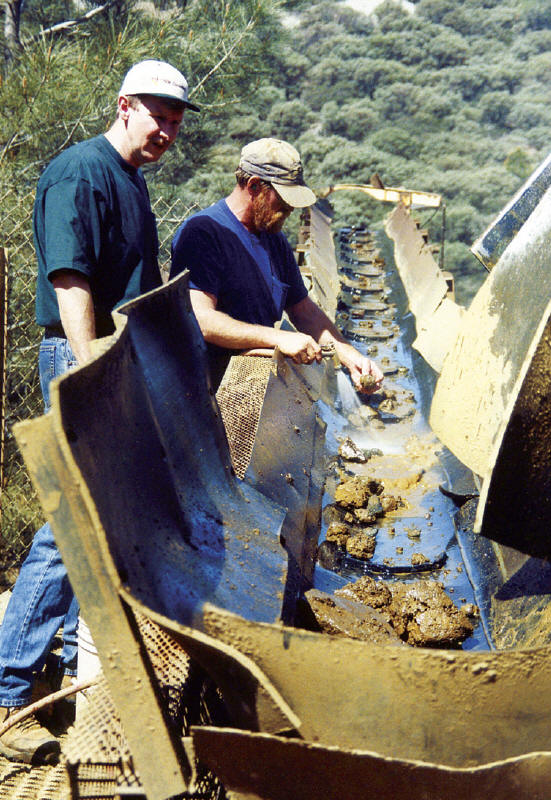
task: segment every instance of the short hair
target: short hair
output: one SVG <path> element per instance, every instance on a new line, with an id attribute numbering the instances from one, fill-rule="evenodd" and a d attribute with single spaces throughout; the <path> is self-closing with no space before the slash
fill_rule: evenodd
<path id="1" fill-rule="evenodd" d="M 249 179 L 256 176 L 263 186 L 271 186 L 270 182 L 257 176 L 247 172 L 238 166 L 235 172 L 236 181 L 240 188 L 244 188 L 247 184 Z"/>

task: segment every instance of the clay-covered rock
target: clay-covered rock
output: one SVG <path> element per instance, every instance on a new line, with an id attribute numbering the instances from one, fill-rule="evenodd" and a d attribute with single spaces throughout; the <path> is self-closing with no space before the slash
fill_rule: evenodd
<path id="1" fill-rule="evenodd" d="M 383 488 L 381 481 L 361 476 L 355 476 L 341 482 L 337 487 L 335 493 L 335 500 L 336 504 L 344 508 L 359 508 L 366 507 L 370 497 L 374 495 L 382 494 Z"/>
<path id="2" fill-rule="evenodd" d="M 345 546 L 348 538 L 350 537 L 351 533 L 349 526 L 342 522 L 338 521 L 334 521 L 329 524 L 326 534 L 326 540 L 334 542 L 340 546 Z"/>
<path id="3" fill-rule="evenodd" d="M 350 583 L 335 591 L 335 595 L 342 597 L 348 597 L 376 609 L 380 609 L 389 606 L 392 596 L 390 591 L 385 583 L 376 580 L 369 576 L 363 576 L 356 581 Z"/>
<path id="4" fill-rule="evenodd" d="M 378 610 L 387 618 L 397 634 L 409 645 L 433 647 L 437 646 L 446 647 L 459 644 L 473 633 L 473 625 L 464 609 L 457 608 L 446 593 L 442 584 L 431 580 L 420 580 L 413 583 L 396 582 L 389 585 L 378 582 L 369 576 L 364 576 L 357 581 L 346 585 L 334 593 L 339 596 L 351 598 Z"/>
<path id="5" fill-rule="evenodd" d="M 393 625 L 397 629 L 393 619 L 399 619 L 405 630 L 402 636 L 407 643 L 418 646 L 448 646 L 462 642 L 473 633 L 473 625 L 465 613 L 456 607 L 440 582 L 424 580 L 410 584 L 398 583 L 392 585 L 392 602 L 390 611 Z"/>
<path id="6" fill-rule="evenodd" d="M 373 643 L 401 645 L 403 644 L 388 621 L 388 618 L 377 611 L 349 597 L 337 597 L 328 595 L 323 592 L 312 589 L 306 593 L 307 600 L 321 630 L 330 635 L 369 641 Z"/>
<path id="7" fill-rule="evenodd" d="M 366 560 L 371 559 L 375 551 L 376 539 L 375 535 L 363 532 L 349 536 L 346 541 L 346 550 L 349 555 L 355 558 Z"/>

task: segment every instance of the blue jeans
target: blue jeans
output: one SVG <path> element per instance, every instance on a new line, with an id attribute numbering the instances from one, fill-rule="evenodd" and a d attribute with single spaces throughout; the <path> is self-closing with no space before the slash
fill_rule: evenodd
<path id="1" fill-rule="evenodd" d="M 67 674 L 76 674 L 77 646 L 78 604 L 71 588 L 66 571 L 55 543 L 50 525 L 46 523 L 35 535 L 28 555 L 22 566 L 0 627 L 0 707 L 17 707 L 30 702 L 34 677 L 44 666 L 57 631 L 63 624 L 63 648 L 59 665 Z M 59 338 L 45 338 L 40 345 L 39 356 L 40 381 L 46 412 L 49 408 L 49 382 L 77 364 L 67 340 Z"/>

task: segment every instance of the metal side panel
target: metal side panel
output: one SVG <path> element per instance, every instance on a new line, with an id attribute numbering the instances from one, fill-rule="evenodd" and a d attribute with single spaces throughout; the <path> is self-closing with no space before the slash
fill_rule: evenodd
<path id="1" fill-rule="evenodd" d="M 235 798 L 246 800 L 341 800 L 395 800 L 402 797 L 410 800 L 511 800 L 547 800 L 551 783 L 551 753 L 533 753 L 525 757 L 469 769 L 452 769 L 433 764 L 387 758 L 374 753 L 323 747 L 315 744 L 228 729 L 204 727 L 192 729 L 194 748 L 199 758 L 217 774 Z"/>
<path id="2" fill-rule="evenodd" d="M 204 343 L 190 306 L 185 282 L 179 279 L 143 297 L 128 309 L 128 324 L 110 350 L 78 371 L 68 373 L 55 386 L 53 396 L 60 412 L 59 436 L 64 435 L 95 504 L 114 564 L 122 580 L 147 606 L 187 624 L 201 627 L 203 603 L 208 602 L 231 609 L 247 618 L 275 622 L 280 618 L 285 599 L 288 559 L 278 537 L 287 511 L 233 476 L 227 442 L 219 412 L 207 382 Z"/>
<path id="3" fill-rule="evenodd" d="M 447 293 L 446 281 L 427 246 L 425 241 L 415 222 L 404 206 L 400 202 L 386 220 L 385 227 L 387 235 L 394 240 L 395 245 L 394 254 L 395 262 L 407 295 L 410 308 L 416 319 L 423 320 L 433 313 Z"/>
<path id="4" fill-rule="evenodd" d="M 549 155 L 537 168 L 505 207 L 472 246 L 471 251 L 484 265 L 488 270 L 492 269 L 511 241 L 516 235 L 534 210 L 551 183 L 551 155 Z"/>
<path id="5" fill-rule="evenodd" d="M 455 767 L 474 766 L 542 750 L 551 751 L 551 647 L 503 652 L 443 651 L 404 647 L 385 647 L 301 630 L 251 623 L 214 608 L 205 618 L 208 634 L 239 650 L 258 666 L 301 720 L 301 735 L 305 740 L 331 746 L 374 751 L 388 757 L 425 761 Z"/>
<path id="6" fill-rule="evenodd" d="M 129 592 L 123 588 L 120 593 L 133 611 L 154 622 L 165 632 L 198 664 L 210 675 L 222 693 L 225 705 L 234 725 L 248 730 L 299 735 L 303 723 L 273 684 L 252 659 L 243 654 L 242 650 L 226 644 L 203 633 L 157 613 L 146 607 Z M 218 616 L 220 609 L 211 606 L 209 613 Z"/>
<path id="7" fill-rule="evenodd" d="M 56 405 L 54 400 L 53 412 L 36 420 L 23 422 L 16 426 L 16 436 L 46 514 L 52 525 L 58 546 L 85 619 L 92 633 L 111 692 L 116 701 L 124 729 L 149 800 L 163 800 L 186 789 L 191 772 L 185 753 L 178 739 L 170 735 L 148 663 L 143 657 L 139 639 L 118 594 L 120 579 L 108 554 L 95 508 L 84 481 L 63 440 L 55 430 Z"/>
<path id="8" fill-rule="evenodd" d="M 500 430 L 501 438 L 498 446 L 492 452 L 488 473 L 482 488 L 475 525 L 475 530 L 499 542 L 540 558 L 549 558 L 551 553 L 551 319 L 544 329 L 513 407 L 506 416 L 507 426 Z"/>
<path id="9" fill-rule="evenodd" d="M 445 297 L 439 306 L 430 316 L 417 321 L 417 337 L 412 345 L 423 357 L 428 364 L 437 372 L 441 371 L 446 356 L 454 344 L 461 326 L 465 309 Z"/>
<path id="10" fill-rule="evenodd" d="M 313 295 L 315 300 L 328 315 L 330 319 L 334 319 L 337 305 L 337 300 L 340 289 L 340 282 L 338 274 L 333 238 L 329 218 L 318 209 L 314 207 L 309 210 L 310 218 L 309 238 L 307 243 L 308 263 L 312 273 L 313 289 Z"/>
<path id="11" fill-rule="evenodd" d="M 551 311 L 551 280 L 550 257 L 551 223 L 551 194 L 549 190 L 484 283 L 464 317 L 456 342 L 446 359 L 435 391 L 430 418 L 431 425 L 441 440 L 474 472 L 488 479 L 494 466 L 496 457 L 516 403 L 521 401 L 523 382 L 546 327 Z M 538 389 L 545 393 L 546 388 L 544 375 Z M 515 493 L 515 485 L 510 485 L 509 491 Z"/>
<path id="12" fill-rule="evenodd" d="M 313 396 L 304 381 L 309 373 L 316 373 L 316 366 L 303 368 L 297 367 L 276 352 L 273 360 L 249 465 L 244 479 L 268 497 L 289 510 L 281 533 L 295 571 L 296 591 L 297 595 L 304 582 L 304 574 L 310 581 L 313 573 L 313 555 L 319 534 L 318 530 L 311 531 L 310 542 L 306 536 L 308 514 L 313 514 L 318 520 L 321 513 L 321 485 L 317 492 L 312 490 L 312 470 L 321 469 L 322 454 L 316 444 L 319 423 Z"/>

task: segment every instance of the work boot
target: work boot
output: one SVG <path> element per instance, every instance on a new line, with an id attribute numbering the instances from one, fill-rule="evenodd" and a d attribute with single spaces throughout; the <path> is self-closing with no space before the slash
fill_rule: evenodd
<path id="1" fill-rule="evenodd" d="M 12 761 L 18 761 L 35 765 L 52 764 L 57 763 L 60 751 L 60 743 L 49 731 L 48 729 L 40 724 L 34 715 L 30 715 L 7 730 L 0 738 L 0 754 Z M 21 711 L 25 707 L 0 708 L 0 724 L 4 723 L 17 712 Z"/>

